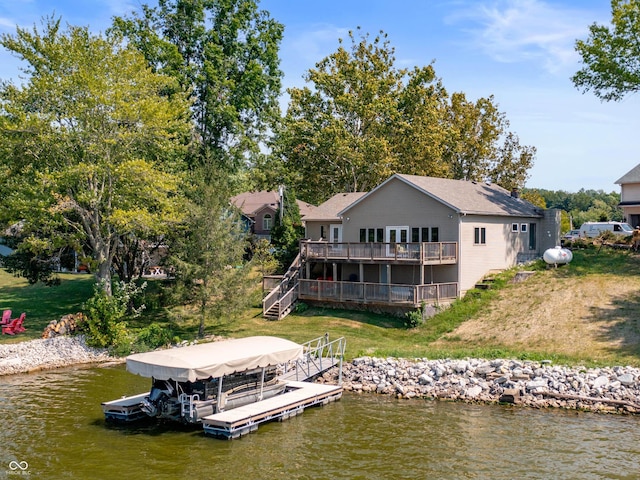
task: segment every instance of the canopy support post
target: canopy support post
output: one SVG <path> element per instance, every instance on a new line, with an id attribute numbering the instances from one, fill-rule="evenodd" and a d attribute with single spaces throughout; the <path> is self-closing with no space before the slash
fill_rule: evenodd
<path id="1" fill-rule="evenodd" d="M 223 376 L 219 377 L 218 378 L 218 391 L 217 396 L 216 413 L 218 413 L 221 411 L 222 391 Z"/>
<path id="2" fill-rule="evenodd" d="M 265 373 L 265 367 L 263 367 L 262 370 L 261 374 L 260 389 L 259 399 L 260 401 L 263 400 L 263 392 Z"/>

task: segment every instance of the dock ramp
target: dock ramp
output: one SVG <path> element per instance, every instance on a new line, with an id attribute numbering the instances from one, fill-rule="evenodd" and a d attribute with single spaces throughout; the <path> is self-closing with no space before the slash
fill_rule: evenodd
<path id="1" fill-rule="evenodd" d="M 346 344 L 346 340 L 343 336 L 333 341 L 329 341 L 329 337 L 327 333 L 324 336 L 314 339 L 303 344 L 303 357 L 286 366 L 285 372 L 279 378 L 284 381 L 309 381 L 328 370 L 334 367 L 339 367 L 339 373 L 338 384 L 342 384 L 342 365 Z"/>

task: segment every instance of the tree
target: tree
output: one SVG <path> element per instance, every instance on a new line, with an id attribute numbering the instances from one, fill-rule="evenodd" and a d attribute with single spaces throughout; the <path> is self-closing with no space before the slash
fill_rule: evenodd
<path id="1" fill-rule="evenodd" d="M 227 186 L 223 180 L 216 183 L 203 181 L 203 175 L 194 172 L 191 193 L 189 213 L 183 224 L 171 234 L 171 263 L 174 267 L 179 292 L 187 300 L 196 304 L 198 310 L 199 324 L 198 336 L 204 336 L 207 320 L 212 319 L 219 322 L 223 317 L 231 315 L 247 305 L 249 284 L 248 280 L 249 266 L 243 259 L 246 246 L 246 235 L 238 212 L 230 206 Z"/>
<path id="2" fill-rule="evenodd" d="M 90 34 L 86 27 L 69 26 L 66 31 L 60 31 L 60 19 L 47 18 L 42 33 L 19 28 L 15 35 L 2 35 L 0 43 L 27 63 L 25 83 L 20 87 L 7 82 L 0 87 L 0 136 L 3 175 L 0 179 L 0 190 L 4 195 L 0 210 L 0 219 L 6 224 L 23 221 L 24 249 L 39 253 L 64 244 L 86 252 L 97 280 L 110 294 L 113 257 L 124 235 L 133 235 L 145 237 L 166 233 L 181 216 L 179 185 L 181 164 L 190 130 L 188 119 L 189 101 L 176 87 L 173 78 L 150 71 L 142 55 L 132 47 L 124 45 L 116 34 L 105 37 Z"/>
<path id="3" fill-rule="evenodd" d="M 612 26 L 593 24 L 589 27 L 590 34 L 586 40 L 577 40 L 575 48 L 582 58 L 583 67 L 572 78 L 574 85 L 584 93 L 590 90 L 600 99 L 608 101 L 612 100 L 619 101 L 627 94 L 640 91 L 640 0 L 611 0 L 612 16 Z"/>
<path id="4" fill-rule="evenodd" d="M 281 267 L 286 270 L 295 258 L 299 251 L 299 241 L 304 235 L 304 228 L 302 224 L 299 207 L 296 201 L 295 193 L 288 189 L 281 187 L 283 191 L 280 208 L 278 209 L 275 221 L 271 231 L 271 242 L 275 250 L 274 256 L 278 261 Z"/>
<path id="5" fill-rule="evenodd" d="M 149 64 L 156 70 L 173 76 L 178 79 L 182 89 L 191 91 L 193 98 L 193 117 L 197 133 L 196 143 L 198 150 L 191 157 L 193 161 L 209 165 L 208 169 L 201 172 L 207 175 L 235 174 L 259 153 L 259 145 L 280 114 L 278 101 L 281 85 L 278 51 L 283 32 L 283 26 L 269 17 L 268 12 L 259 10 L 254 0 L 159 0 L 157 9 L 143 4 L 141 14 L 114 20 L 114 30 L 121 32 L 143 52 Z"/>
<path id="6" fill-rule="evenodd" d="M 351 49 L 347 49 L 340 43 L 338 50 L 321 61 L 307 73 L 306 80 L 314 86 L 289 89 L 291 100 L 285 116 L 275 136 L 271 161 L 262 166 L 262 170 L 271 172 L 271 183 L 282 182 L 292 186 L 307 202 L 320 203 L 336 193 L 371 190 L 395 172 L 473 180 L 492 180 L 512 186 L 523 186 L 536 151 L 531 147 L 521 147 L 516 135 L 508 131 L 508 122 L 490 96 L 471 103 L 461 92 L 449 96 L 431 65 L 410 70 L 395 68 L 394 51 L 383 32 L 371 42 L 367 34 L 358 39 L 350 31 Z"/>
<path id="7" fill-rule="evenodd" d="M 304 193 L 305 200 L 319 203 L 337 192 L 363 191 L 372 188 L 393 171 L 394 158 L 389 142 L 391 126 L 397 113 L 396 98 L 405 74 L 404 70 L 397 71 L 393 67 L 393 51 L 382 37 L 376 37 L 371 44 L 365 36 L 357 44 L 353 32 L 349 32 L 352 45 L 350 53 L 341 45 L 338 50 L 321 61 L 306 76 L 306 81 L 312 83 L 315 89 L 293 88 L 289 90 L 291 101 L 274 147 L 286 164 L 285 170 L 294 174 L 286 183 Z"/>

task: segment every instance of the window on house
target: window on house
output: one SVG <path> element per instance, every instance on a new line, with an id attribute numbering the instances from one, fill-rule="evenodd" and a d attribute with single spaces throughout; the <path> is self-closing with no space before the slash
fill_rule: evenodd
<path id="1" fill-rule="evenodd" d="M 263 217 L 263 230 L 267 231 L 271 229 L 273 224 L 273 220 L 271 214 L 265 214 Z"/>
<path id="2" fill-rule="evenodd" d="M 370 242 L 368 243 L 383 242 L 384 240 L 384 229 L 380 228 L 362 228 L 358 231 L 360 232 L 359 237 L 361 243 L 365 243 Z"/>
<path id="3" fill-rule="evenodd" d="M 420 240 L 413 240 L 411 241 L 432 242 L 439 242 L 439 231 L 438 227 L 423 227 L 419 229 L 420 237 Z"/>
<path id="4" fill-rule="evenodd" d="M 482 244 L 486 244 L 486 228 L 482 227 L 476 227 L 474 230 L 474 244 L 480 245 Z"/>
<path id="5" fill-rule="evenodd" d="M 517 233 L 518 231 L 518 224 L 516 223 L 512 223 L 511 231 Z"/>
<path id="6" fill-rule="evenodd" d="M 412 230 L 412 235 L 411 233 L 412 238 L 411 241 L 414 242 L 420 242 L 420 229 L 416 227 L 413 227 Z"/>
<path id="7" fill-rule="evenodd" d="M 536 224 L 534 223 L 530 223 L 529 226 L 529 249 L 532 250 L 536 250 Z"/>
<path id="8" fill-rule="evenodd" d="M 521 232 L 526 233 L 527 231 L 527 225 L 528 224 L 525 223 L 521 224 L 520 229 Z"/>

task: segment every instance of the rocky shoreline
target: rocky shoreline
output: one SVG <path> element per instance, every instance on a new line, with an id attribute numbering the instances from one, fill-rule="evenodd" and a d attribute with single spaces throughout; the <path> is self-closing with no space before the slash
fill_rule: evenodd
<path id="1" fill-rule="evenodd" d="M 555 366 L 547 362 L 537 362 L 513 360 L 486 360 L 476 359 L 454 360 L 423 360 L 409 361 L 404 359 L 361 357 L 343 365 L 343 384 L 345 391 L 374 393 L 392 395 L 398 398 L 427 398 L 478 403 L 511 403 L 536 408 L 559 408 L 611 413 L 640 413 L 640 369 L 631 367 L 608 367 L 589 369 L 578 367 Z M 331 375 L 325 375 L 325 381 L 330 381 Z M 331 373 L 335 380 L 336 371 Z"/>
<path id="2" fill-rule="evenodd" d="M 106 350 L 93 348 L 86 345 L 84 335 L 77 336 L 58 336 L 50 338 L 33 340 L 8 344 L 0 344 L 0 376 L 5 375 L 17 374 L 64 367 L 82 364 L 99 363 L 118 360 L 110 356 Z"/>
<path id="3" fill-rule="evenodd" d="M 343 365 L 342 381 L 345 391 L 382 394 L 406 399 L 417 398 L 439 399 L 472 403 L 511 403 L 536 408 L 560 408 L 612 413 L 640 413 L 640 369 L 628 366 L 593 368 L 557 366 L 550 363 L 514 360 L 451 359 L 433 360 L 421 359 L 413 361 L 394 358 L 361 357 Z M 105 350 L 88 347 L 83 336 L 64 336 L 0 345 L 0 376 L 79 365 L 123 361 L 111 356 Z M 334 369 L 322 377 L 319 381 L 336 382 L 338 370 Z"/>

